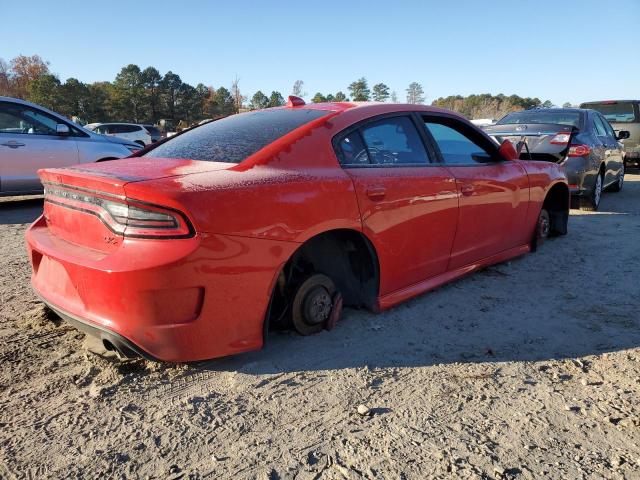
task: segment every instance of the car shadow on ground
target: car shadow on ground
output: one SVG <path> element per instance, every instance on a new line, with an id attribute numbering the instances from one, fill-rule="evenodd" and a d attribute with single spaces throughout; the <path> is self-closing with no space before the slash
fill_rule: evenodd
<path id="1" fill-rule="evenodd" d="M 19 197 L 0 197 L 0 225 L 33 223 L 42 213 L 43 207 L 43 200 L 42 196 L 25 198 Z"/>

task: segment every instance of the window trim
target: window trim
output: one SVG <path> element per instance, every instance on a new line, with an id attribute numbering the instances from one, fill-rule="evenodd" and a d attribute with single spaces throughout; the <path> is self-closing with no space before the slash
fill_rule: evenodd
<path id="1" fill-rule="evenodd" d="M 511 161 L 502 158 L 499 152 L 499 147 L 485 134 L 472 125 L 467 123 L 452 115 L 429 112 L 417 112 L 421 122 L 423 130 L 436 151 L 438 162 L 436 165 L 449 168 L 458 167 L 469 167 L 492 166 L 497 165 Z M 438 123 L 453 129 L 475 143 L 486 152 L 487 152 L 492 160 L 487 162 L 455 163 L 446 163 L 437 142 L 425 124 L 430 119 L 437 120 L 431 123 Z M 462 126 L 465 132 L 471 132 L 473 135 L 468 135 L 452 127 L 445 122 L 453 123 Z M 479 143 L 476 138 L 481 140 Z"/>
<path id="2" fill-rule="evenodd" d="M 50 113 L 36 106 L 28 104 L 24 104 L 16 102 L 6 101 L 0 101 L 0 108 L 2 105 L 17 106 L 22 107 L 36 112 L 40 115 L 42 115 L 56 121 L 57 124 L 65 124 L 70 130 L 70 135 L 60 135 L 55 132 L 48 134 L 33 134 L 18 132 L 0 132 L 0 134 L 23 135 L 30 135 L 35 138 L 36 137 L 40 138 L 44 137 L 53 138 L 67 138 L 71 137 L 80 138 L 89 138 L 89 135 L 82 131 L 71 122 Z"/>
<path id="3" fill-rule="evenodd" d="M 424 134 L 424 128 L 416 121 L 415 111 L 400 111 L 381 114 L 361 120 L 340 131 L 331 138 L 332 146 L 340 167 L 344 169 L 373 168 L 405 168 L 428 167 L 438 165 L 434 162 L 434 158 L 435 153 Z M 396 117 L 404 117 L 409 119 L 413 125 L 424 147 L 427 158 L 427 163 L 375 164 L 371 163 L 371 155 L 361 130 L 367 125 L 382 120 Z M 344 138 L 350 135 L 356 131 L 367 151 L 370 164 L 351 164 L 343 163 L 343 159 L 342 150 L 340 144 Z"/>

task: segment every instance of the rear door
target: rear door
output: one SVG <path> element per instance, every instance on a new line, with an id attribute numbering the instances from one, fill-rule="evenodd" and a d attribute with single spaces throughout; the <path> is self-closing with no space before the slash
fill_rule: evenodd
<path id="1" fill-rule="evenodd" d="M 61 136 L 56 133 L 56 126 L 60 121 L 40 110 L 22 104 L 10 102 L 0 102 L 0 192 L 5 193 L 23 193 L 36 192 L 43 189 L 37 175 L 37 170 L 43 168 L 64 167 L 78 163 L 79 158 L 77 144 L 72 134 Z"/>
<path id="2" fill-rule="evenodd" d="M 429 154 L 413 114 L 401 114 L 378 117 L 348 130 L 336 139 L 335 146 L 342 165 L 354 183 L 365 233 L 374 242 L 379 258 L 381 274 L 380 295 L 384 295 L 445 272 L 456 230 L 458 203 L 455 179 L 445 167 L 431 163 Z"/>
<path id="3" fill-rule="evenodd" d="M 605 172 L 604 185 L 607 185 L 615 180 L 615 176 L 617 172 L 614 167 L 615 163 L 615 156 L 608 138 L 607 131 L 602 118 L 598 113 L 592 111 L 592 120 L 597 140 L 595 147 L 595 150 L 599 159 L 605 163 Z"/>
<path id="4" fill-rule="evenodd" d="M 611 171 L 611 176 L 605 185 L 616 181 L 619 173 L 623 166 L 624 156 L 624 152 L 623 148 L 617 139 L 614 130 L 605 117 L 598 113 L 598 116 L 606 132 L 606 141 L 609 152 L 607 169 Z"/>
<path id="5" fill-rule="evenodd" d="M 422 119 L 438 150 L 439 160 L 455 176 L 459 201 L 459 220 L 448 269 L 451 270 L 466 266 L 514 247 L 529 243 L 531 232 L 526 227 L 526 222 L 529 197 L 529 181 L 524 167 L 517 161 L 501 160 L 497 153 L 497 146 L 473 127 L 452 117 L 432 115 L 424 115 Z"/>

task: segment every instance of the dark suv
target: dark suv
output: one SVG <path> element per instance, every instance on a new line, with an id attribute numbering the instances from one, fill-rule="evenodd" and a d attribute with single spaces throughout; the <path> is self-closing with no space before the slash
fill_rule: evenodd
<path id="1" fill-rule="evenodd" d="M 570 108 L 554 109 L 544 108 L 509 113 L 494 125 L 484 128 L 486 132 L 500 142 L 505 139 L 511 140 L 516 146 L 521 159 L 557 162 L 564 166 L 572 197 L 572 207 L 597 211 L 603 190 L 608 188 L 612 191 L 618 191 L 623 187 L 624 176 L 623 147 L 619 140 L 628 138 L 629 131 L 621 131 L 616 134 L 603 115 L 594 110 Z"/>
<path id="2" fill-rule="evenodd" d="M 588 102 L 581 104 L 580 107 L 597 110 L 605 117 L 616 131 L 624 130 L 630 132 L 629 138 L 624 141 L 625 159 L 626 166 L 633 166 L 640 167 L 640 100 L 611 100 L 607 101 Z"/>

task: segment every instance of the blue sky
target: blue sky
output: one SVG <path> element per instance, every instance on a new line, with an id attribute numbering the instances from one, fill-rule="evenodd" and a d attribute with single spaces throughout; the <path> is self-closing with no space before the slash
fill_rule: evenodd
<path id="1" fill-rule="evenodd" d="M 557 104 L 607 98 L 640 98 L 640 0 L 593 1 L 589 0 L 489 1 L 458 0 L 438 1 L 264 1 L 118 1 L 98 2 L 78 1 L 0 0 L 0 58 L 7 60 L 19 54 L 38 54 L 51 63 L 50 68 L 63 80 L 71 76 L 86 82 L 112 80 L 124 64 L 153 65 L 163 73 L 170 69 L 188 83 L 228 87 L 237 74 L 242 92 L 251 95 L 259 88 L 268 94 L 274 89 L 288 95 L 295 79 L 304 80 L 309 99 L 317 90 L 326 93 L 346 90 L 349 83 L 364 75 L 371 85 L 384 81 L 404 102 L 406 85 L 415 80 L 423 85 L 429 103 L 439 96 L 476 93 L 513 94 L 550 99 Z"/>

